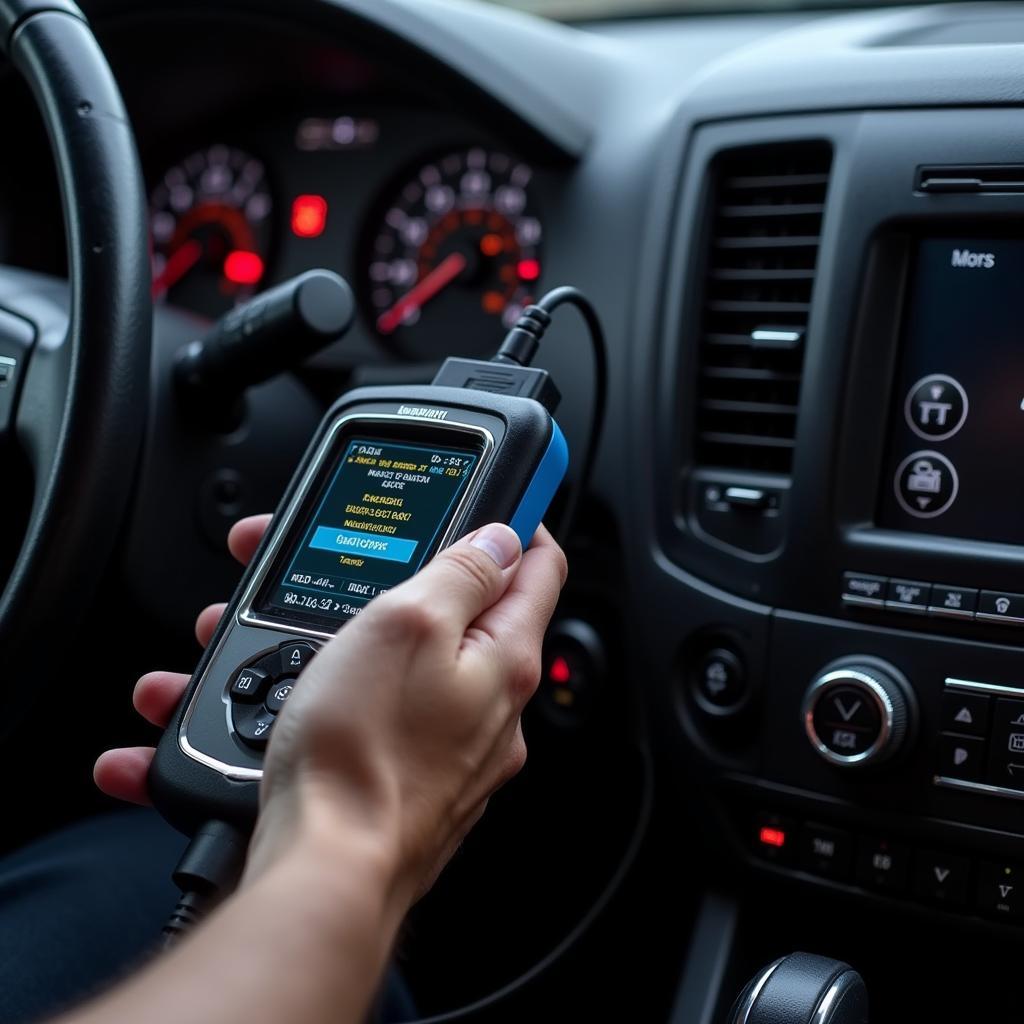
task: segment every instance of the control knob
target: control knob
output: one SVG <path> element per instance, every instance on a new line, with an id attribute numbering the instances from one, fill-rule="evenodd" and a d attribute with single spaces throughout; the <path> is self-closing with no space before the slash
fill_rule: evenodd
<path id="1" fill-rule="evenodd" d="M 802 713 L 805 731 L 816 752 L 830 764 L 846 767 L 880 763 L 894 755 L 905 742 L 911 725 L 912 690 L 900 672 L 883 661 L 866 657 L 830 664 L 811 684 L 804 698 Z"/>

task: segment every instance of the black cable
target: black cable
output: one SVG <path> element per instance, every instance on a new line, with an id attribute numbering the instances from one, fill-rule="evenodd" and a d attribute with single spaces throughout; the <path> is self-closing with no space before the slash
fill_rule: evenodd
<path id="1" fill-rule="evenodd" d="M 169 949 L 215 908 L 235 888 L 244 864 L 248 843 L 248 835 L 232 825 L 218 821 L 212 821 L 200 828 L 192 838 L 173 873 L 173 880 L 182 891 L 182 897 L 162 930 L 164 947 Z"/>
<path id="2" fill-rule="evenodd" d="M 521 366 L 530 366 L 542 338 L 551 322 L 553 312 L 561 305 L 573 305 L 582 315 L 588 328 L 594 363 L 594 382 L 591 427 L 582 463 L 569 491 L 555 537 L 563 547 L 573 525 L 581 498 L 589 485 L 598 450 L 604 415 L 607 391 L 607 357 L 604 334 L 596 309 L 582 292 L 571 286 L 562 286 L 549 291 L 536 303 L 526 308 L 506 337 L 493 361 L 515 363 Z"/>
<path id="3" fill-rule="evenodd" d="M 525 972 L 495 991 L 475 1001 L 452 1010 L 439 1013 L 405 1024 L 447 1024 L 471 1017 L 498 1003 L 524 988 L 549 969 L 580 941 L 608 907 L 622 886 L 638 858 L 651 819 L 654 795 L 654 775 L 653 758 L 645 745 L 637 748 L 641 759 L 641 792 L 636 821 L 623 856 L 605 887 L 583 917 L 557 945 Z"/>

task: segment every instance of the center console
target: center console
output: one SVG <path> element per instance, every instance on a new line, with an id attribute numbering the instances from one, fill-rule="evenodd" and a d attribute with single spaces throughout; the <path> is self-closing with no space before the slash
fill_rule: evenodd
<path id="1" fill-rule="evenodd" d="M 919 911 L 1024 924 L 1024 474 L 1017 466 L 1024 443 L 1024 348 L 1021 322 L 1024 264 L 1024 147 L 1008 110 L 876 111 L 705 125 L 696 131 L 684 170 L 660 364 L 657 369 L 658 553 L 640 579 L 653 611 L 642 640 L 655 691 L 655 727 L 668 734 L 678 781 L 701 778 L 723 842 L 746 865 L 808 885 L 872 896 Z"/>

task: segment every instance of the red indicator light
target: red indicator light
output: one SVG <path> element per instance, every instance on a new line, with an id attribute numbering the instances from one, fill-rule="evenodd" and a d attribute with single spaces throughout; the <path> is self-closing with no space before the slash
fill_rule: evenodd
<path id="1" fill-rule="evenodd" d="M 312 238 L 321 235 L 325 228 L 327 218 L 328 206 L 327 202 L 322 196 L 313 194 L 304 194 L 296 197 L 292 204 L 291 219 L 292 232 L 299 238 Z"/>
<path id="2" fill-rule="evenodd" d="M 762 845 L 778 848 L 782 848 L 786 842 L 786 833 L 781 829 L 766 826 L 762 826 L 759 832 L 759 840 Z"/>
<path id="3" fill-rule="evenodd" d="M 566 659 L 562 656 L 556 656 L 551 665 L 549 671 L 549 679 L 554 683 L 563 685 L 568 683 L 571 678 L 571 669 Z"/>
<path id="4" fill-rule="evenodd" d="M 224 277 L 233 284 L 240 285 L 256 285 L 261 279 L 264 272 L 264 264 L 262 259 L 257 253 L 244 250 L 234 250 L 228 254 L 223 267 Z"/>
<path id="5" fill-rule="evenodd" d="M 536 281 L 540 275 L 540 266 L 539 261 L 532 259 L 523 259 L 518 262 L 517 269 L 518 277 L 524 281 Z"/>
<path id="6" fill-rule="evenodd" d="M 494 257 L 501 253 L 504 247 L 504 243 L 501 236 L 492 233 L 483 236 L 480 242 L 480 248 L 482 253 L 486 256 Z"/>

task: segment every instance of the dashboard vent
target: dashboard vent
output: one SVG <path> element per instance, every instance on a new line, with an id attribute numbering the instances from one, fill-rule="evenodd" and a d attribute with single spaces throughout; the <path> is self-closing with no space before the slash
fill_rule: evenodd
<path id="1" fill-rule="evenodd" d="M 804 345 L 831 160 L 831 147 L 825 143 L 803 143 L 725 151 L 711 165 L 712 204 L 700 347 L 697 437 L 697 460 L 701 465 L 785 474 L 791 472 Z"/>

